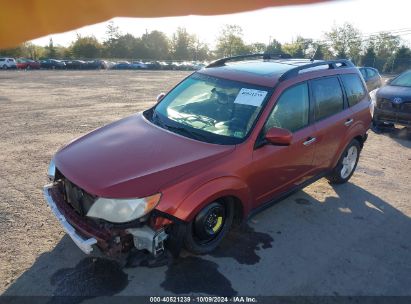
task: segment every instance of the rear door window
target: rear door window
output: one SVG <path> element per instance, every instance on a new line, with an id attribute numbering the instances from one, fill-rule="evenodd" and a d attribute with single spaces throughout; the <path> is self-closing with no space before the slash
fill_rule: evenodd
<path id="1" fill-rule="evenodd" d="M 352 74 L 343 74 L 345 75 L 341 75 L 341 77 L 346 93 L 349 105 L 351 107 L 355 105 L 361 101 L 366 95 L 366 92 L 360 79 L 358 75 Z"/>
<path id="2" fill-rule="evenodd" d="M 315 116 L 316 121 L 323 119 L 338 113 L 342 111 L 344 106 L 344 101 L 343 94 L 338 78 L 334 77 L 328 77 L 311 81 L 311 85 L 312 89 L 314 102 Z"/>
<path id="3" fill-rule="evenodd" d="M 377 75 L 375 71 L 372 69 L 367 69 L 367 73 L 369 78 L 372 78 L 376 76 Z"/>
<path id="4" fill-rule="evenodd" d="M 365 68 L 361 68 L 359 69 L 364 79 L 367 79 L 367 70 Z"/>

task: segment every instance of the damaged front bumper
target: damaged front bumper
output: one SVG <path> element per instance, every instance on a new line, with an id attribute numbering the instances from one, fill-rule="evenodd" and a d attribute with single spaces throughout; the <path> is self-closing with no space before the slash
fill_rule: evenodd
<path id="1" fill-rule="evenodd" d="M 97 244 L 97 239 L 93 237 L 85 239 L 79 234 L 77 232 L 73 226 L 67 221 L 64 215 L 60 212 L 55 203 L 49 191 L 54 185 L 46 185 L 43 189 L 44 198 L 61 225 L 64 230 L 70 237 L 74 242 L 84 253 L 89 254 L 93 251 L 93 245 Z"/>
<path id="2" fill-rule="evenodd" d="M 92 220 L 84 217 L 75 212 L 73 208 L 66 203 L 57 188 L 55 183 L 44 186 L 43 191 L 44 197 L 47 203 L 65 231 L 79 248 L 85 253 L 89 254 L 97 252 L 112 257 L 116 257 L 133 249 L 149 251 L 154 257 L 160 255 L 164 250 L 164 243 L 168 236 L 164 228 L 153 229 L 145 223 L 140 223 L 136 226 L 126 227 L 117 225 L 110 227 L 99 226 L 92 222 Z"/>

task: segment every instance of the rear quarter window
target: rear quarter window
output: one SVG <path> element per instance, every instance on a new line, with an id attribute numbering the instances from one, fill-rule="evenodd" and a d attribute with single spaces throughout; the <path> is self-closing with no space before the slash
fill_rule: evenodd
<path id="1" fill-rule="evenodd" d="M 346 93 L 348 102 L 350 107 L 354 106 L 358 103 L 366 96 L 366 92 L 364 88 L 361 80 L 358 75 L 354 74 L 343 74 L 345 75 L 341 75 L 341 77 Z"/>
<path id="2" fill-rule="evenodd" d="M 315 107 L 315 120 L 317 121 L 333 115 L 338 113 L 342 111 L 344 106 L 344 101 L 343 94 L 338 78 L 334 77 L 325 78 L 314 80 L 311 83 Z"/>

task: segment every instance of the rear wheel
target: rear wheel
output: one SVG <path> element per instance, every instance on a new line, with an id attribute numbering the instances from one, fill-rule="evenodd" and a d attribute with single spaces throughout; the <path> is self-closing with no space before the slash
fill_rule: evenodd
<path id="1" fill-rule="evenodd" d="M 341 184 L 346 182 L 350 179 L 354 172 L 356 168 L 358 161 L 361 149 L 360 145 L 358 141 L 354 139 L 347 147 L 341 157 L 336 166 L 331 173 L 327 178 L 331 184 Z"/>
<path id="2" fill-rule="evenodd" d="M 190 251 L 196 254 L 205 254 L 214 250 L 221 242 L 223 238 L 227 233 L 232 225 L 234 213 L 234 204 L 231 202 L 227 202 L 222 200 L 218 200 L 210 204 L 203 208 L 189 224 L 185 236 L 185 247 Z"/>

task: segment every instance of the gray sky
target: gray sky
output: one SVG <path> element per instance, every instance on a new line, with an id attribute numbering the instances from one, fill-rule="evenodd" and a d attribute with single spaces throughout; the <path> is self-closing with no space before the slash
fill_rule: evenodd
<path id="1" fill-rule="evenodd" d="M 380 31 L 389 31 L 401 29 L 411 29 L 411 1 L 403 0 L 382 0 L 378 1 L 366 0 L 340 0 L 310 5 L 292 6 L 265 9 L 251 12 L 235 14 L 214 16 L 193 16 L 158 18 L 116 18 L 112 19 L 122 32 L 140 36 L 146 31 L 159 30 L 170 36 L 179 27 L 186 27 L 189 32 L 198 35 L 200 40 L 214 46 L 216 37 L 224 24 L 236 24 L 242 26 L 244 33 L 244 39 L 247 43 L 258 42 L 268 43 L 271 36 L 283 43 L 290 41 L 298 35 L 308 38 L 321 39 L 325 31 L 327 31 L 335 24 L 339 25 L 348 22 L 360 29 L 362 33 L 366 35 Z M 52 35 L 54 43 L 58 45 L 68 46 L 76 37 L 76 33 L 83 35 L 94 35 L 98 40 L 103 40 L 105 34 L 107 22 L 104 22 L 65 33 Z M 46 36 L 32 41 L 40 45 L 48 44 L 50 36 Z M 411 39 L 411 30 L 401 35 L 409 46 Z"/>

